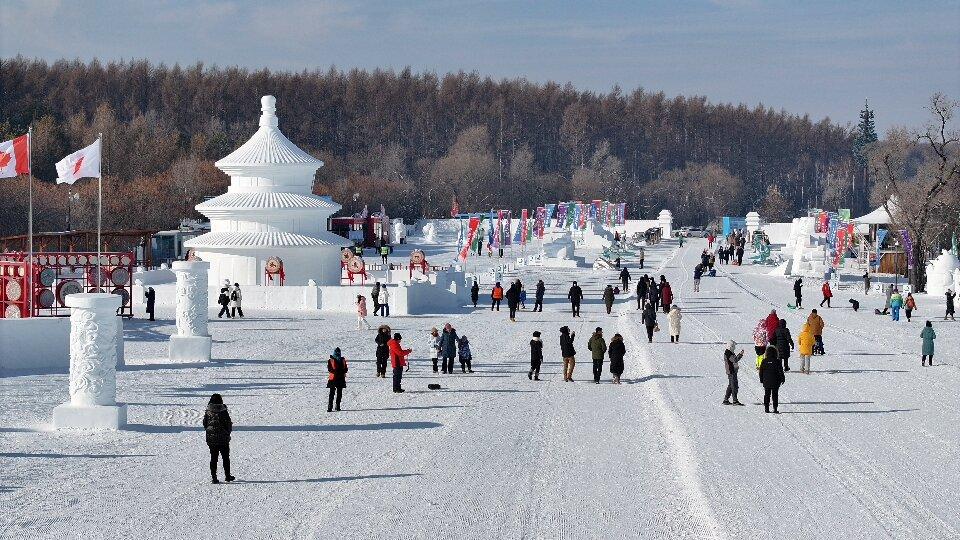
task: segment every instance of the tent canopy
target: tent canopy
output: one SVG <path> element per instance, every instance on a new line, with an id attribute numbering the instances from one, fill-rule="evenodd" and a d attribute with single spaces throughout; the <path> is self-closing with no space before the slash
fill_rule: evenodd
<path id="1" fill-rule="evenodd" d="M 892 219 L 884 206 L 881 206 L 865 215 L 854 219 L 858 224 L 869 225 L 888 225 L 892 223 Z M 892 211 L 896 211 L 896 207 L 894 199 L 887 202 Z"/>

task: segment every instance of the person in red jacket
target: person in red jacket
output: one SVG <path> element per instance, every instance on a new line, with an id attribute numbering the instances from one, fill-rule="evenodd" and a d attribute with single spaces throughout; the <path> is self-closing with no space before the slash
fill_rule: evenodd
<path id="1" fill-rule="evenodd" d="M 412 351 L 412 349 L 402 349 L 400 342 L 402 337 L 399 333 L 395 333 L 392 339 L 387 342 L 391 360 L 391 365 L 393 369 L 393 393 L 403 393 L 404 391 L 401 386 L 402 375 L 405 367 L 409 371 L 409 366 L 406 358 Z"/>
<path id="2" fill-rule="evenodd" d="M 765 328 L 767 332 L 768 339 L 771 343 L 774 335 L 779 325 L 780 320 L 777 314 L 776 310 L 772 310 L 770 314 L 766 318 L 764 324 Z"/>
<path id="3" fill-rule="evenodd" d="M 661 276 L 660 290 L 661 300 L 661 305 L 664 313 L 669 313 L 673 300 L 672 288 L 665 278 L 665 276 Z"/>
<path id="4" fill-rule="evenodd" d="M 820 304 L 821 308 L 825 302 L 830 309 L 830 300 L 833 295 L 831 288 L 828 281 L 824 281 L 822 288 L 823 299 Z"/>

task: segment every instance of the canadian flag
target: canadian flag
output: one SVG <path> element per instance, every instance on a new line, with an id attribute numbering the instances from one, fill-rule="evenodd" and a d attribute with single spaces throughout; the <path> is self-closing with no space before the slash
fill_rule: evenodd
<path id="1" fill-rule="evenodd" d="M 100 178 L 101 140 L 97 139 L 94 143 L 82 149 L 67 156 L 56 164 L 56 169 L 58 174 L 57 183 L 63 183 L 74 184 L 78 179 L 89 177 Z"/>
<path id="2" fill-rule="evenodd" d="M 29 145 L 29 135 L 24 135 L 11 140 L 0 142 L 0 178 L 14 177 L 21 174 L 27 174 L 30 172 L 28 151 Z"/>

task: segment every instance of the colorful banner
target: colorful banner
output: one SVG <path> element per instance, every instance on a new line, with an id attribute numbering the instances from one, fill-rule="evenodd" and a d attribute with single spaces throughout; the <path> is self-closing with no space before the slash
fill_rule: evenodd
<path id="1" fill-rule="evenodd" d="M 497 215 L 495 211 L 491 210 L 489 218 L 490 220 L 488 232 L 488 238 L 487 242 L 488 246 L 492 246 L 494 241 L 495 231 L 497 219 Z"/>
<path id="2" fill-rule="evenodd" d="M 580 219 L 583 212 L 583 205 L 579 203 L 573 203 L 573 209 L 572 218 L 570 221 L 571 225 L 575 227 L 575 228 L 579 228 Z"/>
<path id="3" fill-rule="evenodd" d="M 593 200 L 591 205 L 590 216 L 591 221 L 597 221 L 600 219 L 600 215 L 602 200 Z"/>
<path id="4" fill-rule="evenodd" d="M 518 227 L 518 233 L 520 236 L 519 240 L 522 245 L 526 245 L 528 236 L 527 232 L 528 226 L 528 210 L 525 208 L 521 210 L 521 221 Z"/>
<path id="5" fill-rule="evenodd" d="M 877 233 L 876 256 L 874 266 L 879 266 L 880 262 L 880 253 L 882 244 L 888 233 L 888 229 L 878 229 Z"/>
<path id="6" fill-rule="evenodd" d="M 592 205 L 588 203 L 583 203 L 585 204 L 580 204 L 580 214 L 579 219 L 577 223 L 577 228 L 580 230 L 585 230 L 589 211 Z"/>
<path id="7" fill-rule="evenodd" d="M 543 231 L 545 227 L 549 227 L 550 222 L 553 217 L 556 206 L 555 204 L 547 204 L 544 208 L 544 215 L 540 226 L 539 235 L 542 239 L 543 235 Z"/>
<path id="8" fill-rule="evenodd" d="M 618 206 L 618 225 L 625 225 L 625 211 L 626 203 L 620 203 Z"/>
<path id="9" fill-rule="evenodd" d="M 816 233 L 824 233 L 828 232 L 829 220 L 829 216 L 827 212 L 820 212 L 818 216 L 816 224 L 817 224 Z"/>
<path id="10" fill-rule="evenodd" d="M 543 207 L 538 207 L 536 212 L 535 225 L 535 233 L 538 239 L 543 239 L 544 236 L 545 222 L 548 219 L 547 214 L 547 208 Z"/>
<path id="11" fill-rule="evenodd" d="M 909 270 L 913 269 L 914 262 L 913 251 L 913 247 L 912 240 L 910 236 L 909 231 L 905 229 L 900 229 L 899 233 L 902 239 L 904 248 L 906 253 L 907 265 L 907 269 Z"/>
<path id="12" fill-rule="evenodd" d="M 533 241 L 534 237 L 534 218 L 528 218 L 527 234 L 526 241 L 528 243 Z"/>
<path id="13" fill-rule="evenodd" d="M 841 221 L 850 221 L 851 217 L 851 210 L 849 209 L 839 209 L 838 212 L 838 219 Z"/>
<path id="14" fill-rule="evenodd" d="M 575 201 L 567 203 L 566 219 L 563 225 L 564 228 L 568 228 L 572 226 L 575 216 L 574 216 L 576 205 Z"/>
<path id="15" fill-rule="evenodd" d="M 557 214 L 556 227 L 562 228 L 564 223 L 566 219 L 567 205 L 563 203 L 559 203 L 557 207 Z"/>
<path id="16" fill-rule="evenodd" d="M 502 225 L 503 221 L 503 210 L 498 210 L 500 211 L 496 211 L 497 217 L 495 226 L 493 227 L 494 231 L 492 246 L 495 250 L 501 248 Z"/>
<path id="17" fill-rule="evenodd" d="M 505 225 L 503 237 L 504 243 L 505 247 L 511 245 L 512 236 L 511 235 L 512 212 L 509 210 L 505 210 L 506 217 L 505 218 Z"/>
<path id="18" fill-rule="evenodd" d="M 481 220 L 479 217 L 471 217 L 469 220 L 467 236 L 467 240 L 462 248 L 460 252 L 460 258 L 463 262 L 466 260 L 469 252 L 474 243 L 475 236 Z"/>
<path id="19" fill-rule="evenodd" d="M 836 246 L 833 263 L 833 268 L 837 270 L 842 262 L 846 244 L 847 228 L 838 228 L 836 231 L 836 238 L 835 242 Z"/>

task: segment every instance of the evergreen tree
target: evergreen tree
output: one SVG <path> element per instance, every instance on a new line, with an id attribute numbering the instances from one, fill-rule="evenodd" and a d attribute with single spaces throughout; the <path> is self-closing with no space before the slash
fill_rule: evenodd
<path id="1" fill-rule="evenodd" d="M 867 146 L 878 141 L 878 137 L 876 132 L 874 118 L 874 112 L 870 109 L 866 99 L 864 108 L 860 113 L 860 119 L 856 136 L 854 140 L 853 151 L 858 164 L 862 167 L 866 167 L 868 163 L 868 159 L 865 153 Z"/>

